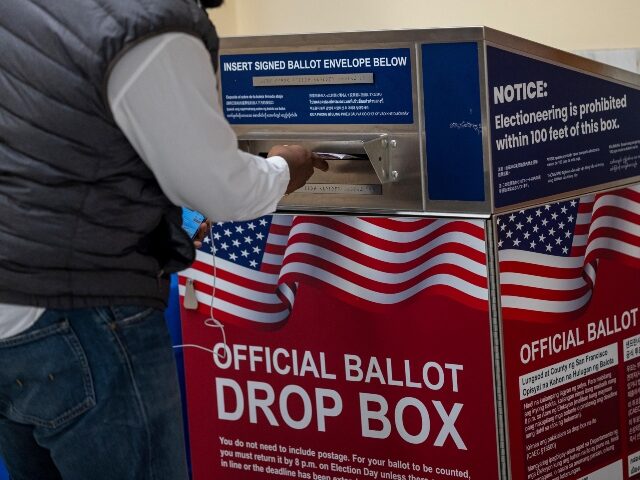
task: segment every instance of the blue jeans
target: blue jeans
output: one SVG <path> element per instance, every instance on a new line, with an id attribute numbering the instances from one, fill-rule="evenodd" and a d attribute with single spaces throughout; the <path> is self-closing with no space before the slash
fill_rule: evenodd
<path id="1" fill-rule="evenodd" d="M 173 352 L 162 312 L 145 307 L 107 307 L 78 310 L 48 310 L 31 328 L 19 335 L 0 341 L 0 455 L 6 463 L 12 480 L 187 480 L 181 404 Z"/>

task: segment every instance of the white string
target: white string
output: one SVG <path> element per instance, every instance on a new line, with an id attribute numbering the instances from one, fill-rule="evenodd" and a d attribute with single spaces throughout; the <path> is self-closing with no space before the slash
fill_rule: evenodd
<path id="1" fill-rule="evenodd" d="M 204 326 L 211 328 L 219 328 L 221 331 L 224 347 L 222 354 L 218 353 L 211 349 L 195 344 L 184 344 L 172 346 L 174 349 L 181 348 L 194 348 L 211 353 L 213 357 L 217 357 L 218 359 L 223 361 L 226 360 L 227 352 L 228 348 L 226 334 L 224 325 L 214 316 L 214 304 L 216 293 L 217 268 L 216 259 L 216 253 L 215 242 L 213 232 L 213 223 L 211 223 L 209 227 L 209 236 L 211 241 L 212 253 L 213 278 L 211 299 L 210 303 L 209 316 L 204 322 Z"/>

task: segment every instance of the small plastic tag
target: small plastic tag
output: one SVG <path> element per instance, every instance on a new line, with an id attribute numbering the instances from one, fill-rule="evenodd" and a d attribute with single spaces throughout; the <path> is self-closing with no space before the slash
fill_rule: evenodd
<path id="1" fill-rule="evenodd" d="M 185 293 L 183 303 L 184 308 L 188 310 L 198 310 L 198 302 L 194 285 L 193 279 L 188 278 L 186 282 Z"/>

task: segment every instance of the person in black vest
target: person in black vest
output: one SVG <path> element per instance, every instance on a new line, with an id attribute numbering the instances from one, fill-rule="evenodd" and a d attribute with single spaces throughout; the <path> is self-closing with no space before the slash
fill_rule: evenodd
<path id="1" fill-rule="evenodd" d="M 195 0 L 4 0 L 0 1 L 0 310 L 0 454 L 14 480 L 85 479 L 187 479 L 179 392 L 171 347 L 162 312 L 166 304 L 169 274 L 186 268 L 194 259 L 194 245 L 181 228 L 181 204 L 199 210 L 215 221 L 252 219 L 273 211 L 281 196 L 302 186 L 316 168 L 327 169 L 326 163 L 301 146 L 276 146 L 266 160 L 238 151 L 235 135 L 224 119 L 216 93 L 217 36 L 214 28 Z M 217 6 L 221 1 L 201 2 L 206 7 Z"/>

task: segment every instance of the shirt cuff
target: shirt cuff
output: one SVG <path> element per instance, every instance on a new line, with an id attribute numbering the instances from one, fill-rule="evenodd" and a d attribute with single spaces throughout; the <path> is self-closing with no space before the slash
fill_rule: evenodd
<path id="1" fill-rule="evenodd" d="M 281 194 L 280 196 L 284 196 L 290 180 L 290 174 L 288 164 L 284 158 L 280 156 L 273 156 L 266 159 L 275 169 L 281 173 L 278 177 L 276 187 L 280 190 Z"/>

